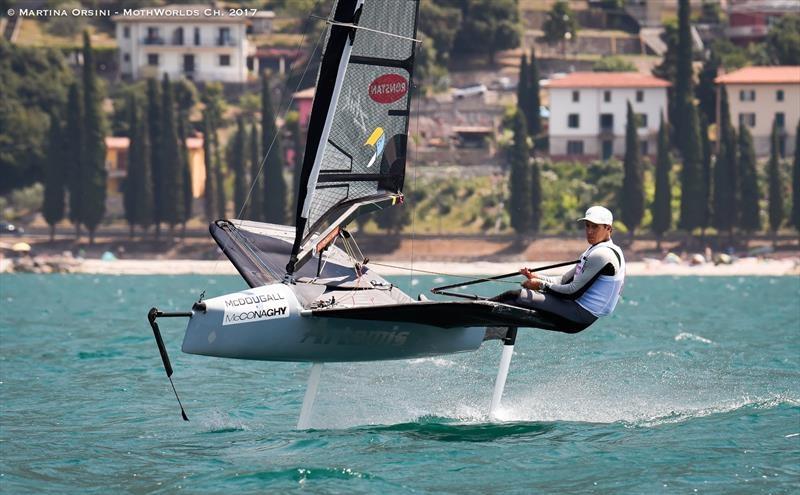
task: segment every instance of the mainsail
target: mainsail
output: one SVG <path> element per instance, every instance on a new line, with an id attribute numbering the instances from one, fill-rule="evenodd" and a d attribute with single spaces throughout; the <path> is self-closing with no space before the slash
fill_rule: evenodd
<path id="1" fill-rule="evenodd" d="M 326 41 L 309 125 L 297 203 L 295 237 L 290 260 L 286 268 L 289 275 L 334 237 L 339 228 L 364 210 L 390 206 L 401 200 L 405 167 L 418 0 L 336 0 Z"/>

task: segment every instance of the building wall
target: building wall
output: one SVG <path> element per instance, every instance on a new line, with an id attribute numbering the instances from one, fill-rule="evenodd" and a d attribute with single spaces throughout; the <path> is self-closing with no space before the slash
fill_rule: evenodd
<path id="1" fill-rule="evenodd" d="M 592 88 L 588 89 L 552 88 L 550 92 L 550 116 L 549 123 L 550 155 L 555 156 L 568 156 L 567 147 L 568 141 L 583 141 L 584 155 L 591 156 L 600 156 L 602 151 L 602 141 L 613 140 L 613 155 L 619 157 L 624 156 L 624 143 L 627 114 L 627 102 L 630 101 L 635 113 L 647 115 L 647 126 L 639 129 L 639 140 L 648 142 L 648 154 L 655 154 L 656 139 L 661 115 L 667 120 L 667 94 L 665 88 L 643 88 L 643 102 L 636 102 L 636 88 Z M 601 114 L 613 114 L 613 126 L 609 132 L 601 132 L 600 119 Z M 568 127 L 569 114 L 579 114 L 579 128 Z M 572 91 L 579 91 L 580 95 L 578 103 L 572 100 Z M 604 102 L 604 91 L 611 91 L 611 102 Z"/>
<path id="2" fill-rule="evenodd" d="M 753 137 L 754 145 L 757 155 L 764 156 L 770 153 L 770 137 L 774 118 L 777 113 L 783 112 L 785 121 L 785 138 L 786 154 L 790 155 L 794 150 L 794 142 L 797 124 L 800 119 L 800 84 L 726 84 L 732 123 L 738 132 L 740 124 L 740 114 L 755 114 L 755 125 L 748 128 Z M 755 101 L 741 101 L 741 91 L 749 92 L 755 91 Z M 776 96 L 777 90 L 784 90 L 784 101 L 778 101 Z"/>
<path id="3" fill-rule="evenodd" d="M 119 20 L 116 26 L 116 36 L 118 41 L 121 73 L 135 79 L 146 77 L 161 77 L 165 72 L 173 79 L 184 77 L 205 81 L 247 82 L 247 58 L 249 47 L 245 31 L 246 27 L 243 23 L 220 23 L 202 22 L 194 23 L 138 22 Z M 230 28 L 230 42 L 222 46 L 218 45 L 219 29 L 224 27 Z M 184 55 L 194 55 L 195 70 L 191 72 L 184 71 Z M 147 43 L 149 27 L 158 28 L 158 37 L 156 41 Z M 157 54 L 160 59 L 157 67 L 148 65 L 148 54 Z M 183 28 L 183 43 L 178 45 L 174 37 L 177 28 Z M 219 55 L 229 55 L 231 65 L 221 66 L 219 60 Z M 196 45 L 194 36 L 195 28 L 200 30 L 200 44 Z M 125 34 L 125 27 L 129 29 L 127 38 Z"/>

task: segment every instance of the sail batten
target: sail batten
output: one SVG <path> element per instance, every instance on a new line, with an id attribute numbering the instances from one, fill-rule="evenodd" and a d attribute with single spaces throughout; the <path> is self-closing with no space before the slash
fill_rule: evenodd
<path id="1" fill-rule="evenodd" d="M 351 221 L 352 215 L 338 215 L 342 205 L 355 205 L 355 213 L 370 209 L 369 204 L 397 203 L 402 196 L 405 168 L 411 85 L 413 69 L 418 0 L 337 0 L 328 33 L 312 109 L 298 195 L 295 241 L 287 270 L 290 275 L 315 248 L 321 235 L 329 231 L 333 222 Z"/>

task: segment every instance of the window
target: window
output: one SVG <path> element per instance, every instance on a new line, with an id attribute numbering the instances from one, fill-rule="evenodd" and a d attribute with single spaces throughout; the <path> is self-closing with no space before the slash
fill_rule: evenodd
<path id="1" fill-rule="evenodd" d="M 600 125 L 601 131 L 613 131 L 614 122 L 614 118 L 613 114 L 600 114 Z"/>
<path id="2" fill-rule="evenodd" d="M 579 102 L 580 100 L 580 92 L 578 91 L 572 91 L 572 101 L 575 102 Z"/>
<path id="3" fill-rule="evenodd" d="M 149 66 L 158 66 L 159 64 L 159 55 L 157 54 L 148 54 L 147 57 L 147 61 Z"/>
<path id="4" fill-rule="evenodd" d="M 221 27 L 218 32 L 218 36 L 217 45 L 222 46 L 231 45 L 230 28 L 226 27 Z"/>
<path id="5" fill-rule="evenodd" d="M 584 152 L 583 141 L 571 141 L 573 140 L 567 142 L 567 154 L 572 155 L 582 155 Z"/>
<path id="6" fill-rule="evenodd" d="M 603 94 L 604 102 L 611 102 L 611 91 L 606 90 Z"/>
<path id="7" fill-rule="evenodd" d="M 184 32 L 182 27 L 179 27 L 174 30 L 173 35 L 173 45 L 180 46 L 184 45 Z"/>
<path id="8" fill-rule="evenodd" d="M 755 113 L 739 113 L 739 126 L 755 127 L 756 123 L 756 117 Z"/>
<path id="9" fill-rule="evenodd" d="M 648 153 L 649 149 L 647 141 L 640 141 L 640 155 L 642 156 L 646 156 L 650 153 Z"/>
<path id="10" fill-rule="evenodd" d="M 201 44 L 200 29 L 199 27 L 195 27 L 194 30 L 194 44 L 195 46 L 199 46 Z"/>
<path id="11" fill-rule="evenodd" d="M 219 65 L 222 66 L 230 66 L 230 55 L 219 55 Z"/>
<path id="12" fill-rule="evenodd" d="M 129 62 L 130 60 L 130 54 L 128 53 L 123 53 L 123 61 L 125 62 Z"/>
<path id="13" fill-rule="evenodd" d="M 130 27 L 128 26 L 124 26 L 123 29 L 123 38 L 127 39 L 130 38 Z"/>
<path id="14" fill-rule="evenodd" d="M 636 93 L 636 102 L 643 102 L 644 100 L 644 91 L 642 90 L 637 90 Z"/>
<path id="15" fill-rule="evenodd" d="M 568 117 L 568 127 L 571 128 L 579 128 L 579 124 L 580 120 L 579 118 L 579 114 L 569 114 Z"/>
<path id="16" fill-rule="evenodd" d="M 780 101 L 778 102 L 784 101 L 784 91 L 782 90 L 776 90 L 776 101 Z"/>
<path id="17" fill-rule="evenodd" d="M 611 158 L 613 154 L 613 140 L 602 140 L 602 159 L 607 160 Z"/>
<path id="18" fill-rule="evenodd" d="M 147 27 L 147 34 L 145 40 L 145 44 L 153 45 L 156 44 L 163 44 L 163 40 L 161 39 L 158 27 Z"/>
<path id="19" fill-rule="evenodd" d="M 781 158 L 785 158 L 786 156 L 786 140 L 787 142 L 786 136 L 781 136 L 779 137 L 778 138 L 778 152 Z"/>
<path id="20" fill-rule="evenodd" d="M 740 101 L 755 101 L 756 97 L 755 96 L 755 91 L 753 90 L 740 90 Z"/>
<path id="21" fill-rule="evenodd" d="M 775 122 L 776 126 L 780 129 L 783 129 L 785 126 L 785 115 L 783 112 L 779 112 L 775 114 Z"/>
<path id="22" fill-rule="evenodd" d="M 646 128 L 648 122 L 647 118 L 647 114 L 641 113 L 635 115 L 636 120 L 637 124 L 637 128 Z"/>

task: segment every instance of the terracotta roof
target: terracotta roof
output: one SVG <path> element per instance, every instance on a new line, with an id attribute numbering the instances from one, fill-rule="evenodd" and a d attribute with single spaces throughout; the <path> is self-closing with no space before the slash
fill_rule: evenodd
<path id="1" fill-rule="evenodd" d="M 666 87 L 671 86 L 669 82 L 650 75 L 636 72 L 573 72 L 563 77 L 550 80 L 548 87 L 551 88 L 653 88 Z"/>
<path id="2" fill-rule="evenodd" d="M 714 82 L 725 84 L 800 84 L 800 66 L 752 66 L 743 68 L 716 78 Z"/>

